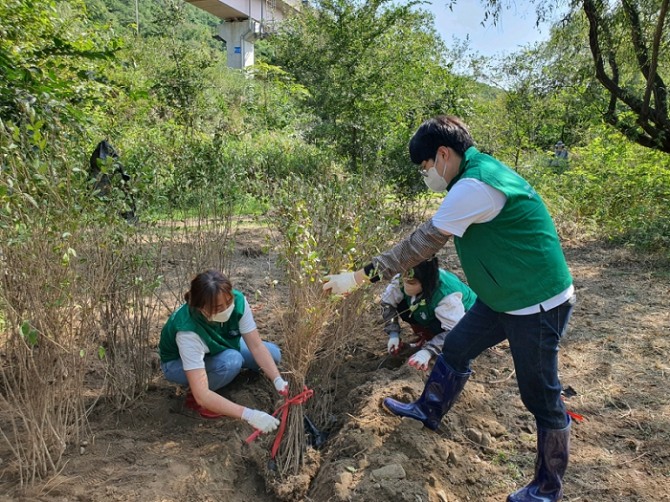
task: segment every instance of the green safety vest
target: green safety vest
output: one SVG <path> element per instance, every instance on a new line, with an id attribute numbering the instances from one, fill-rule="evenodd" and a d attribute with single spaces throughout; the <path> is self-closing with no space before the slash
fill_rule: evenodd
<path id="1" fill-rule="evenodd" d="M 240 340 L 239 321 L 244 313 L 245 305 L 245 300 L 242 293 L 233 289 L 233 294 L 235 305 L 233 312 L 228 320 L 223 323 L 208 320 L 199 310 L 191 308 L 188 304 L 184 304 L 172 314 L 162 329 L 159 345 L 159 351 L 162 363 L 180 358 L 176 338 L 177 332 L 195 332 L 209 348 L 210 354 L 214 355 L 228 349 L 240 350 Z"/>
<path id="2" fill-rule="evenodd" d="M 476 294 L 454 274 L 445 270 L 439 269 L 439 280 L 436 288 L 429 302 L 421 300 L 413 306 L 411 302 L 411 297 L 405 294 L 401 279 L 401 289 L 404 295 L 405 300 L 411 311 L 410 317 L 413 322 L 425 326 L 430 326 L 435 319 L 435 310 L 443 298 L 455 292 L 462 292 L 462 301 L 465 311 L 469 310 L 475 302 L 476 298 Z"/>
<path id="3" fill-rule="evenodd" d="M 499 161 L 488 155 L 480 153 L 475 147 L 470 147 L 465 153 L 459 168 L 459 173 L 449 184 L 448 190 L 460 179 L 470 178 L 479 180 L 504 193 L 507 199 L 502 211 L 490 222 L 473 224 L 469 226 L 462 237 L 454 236 L 455 247 L 469 284 L 483 302 L 495 311 L 504 312 L 522 309 L 542 302 L 566 290 L 573 282 L 551 217 L 539 194 L 521 176 Z"/>

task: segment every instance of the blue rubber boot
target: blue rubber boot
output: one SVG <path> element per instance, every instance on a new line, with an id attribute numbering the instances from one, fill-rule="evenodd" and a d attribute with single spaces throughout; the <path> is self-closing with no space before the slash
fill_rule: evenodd
<path id="1" fill-rule="evenodd" d="M 416 402 L 406 404 L 390 398 L 384 399 L 383 406 L 390 412 L 398 416 L 411 418 L 422 422 L 424 426 L 432 430 L 436 430 L 441 422 L 442 418 L 446 414 L 460 394 L 471 373 L 459 373 L 453 370 L 444 360 L 441 353 L 437 358 L 431 373 L 426 383 L 422 394 Z"/>
<path id="2" fill-rule="evenodd" d="M 538 428 L 537 435 L 537 454 L 534 479 L 530 484 L 508 496 L 507 502 L 559 502 L 563 497 L 562 480 L 568 464 L 569 452 L 570 420 L 568 416 L 568 425 L 563 429 L 554 430 Z"/>

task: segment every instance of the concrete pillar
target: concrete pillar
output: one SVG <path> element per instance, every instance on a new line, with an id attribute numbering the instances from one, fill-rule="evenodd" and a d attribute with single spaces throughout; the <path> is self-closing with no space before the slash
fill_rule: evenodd
<path id="1" fill-rule="evenodd" d="M 238 21 L 225 21 L 218 26 L 218 36 L 226 42 L 227 56 L 227 61 L 228 67 L 241 69 L 254 64 L 254 41 L 261 35 L 261 24 L 257 21 L 249 19 Z"/>

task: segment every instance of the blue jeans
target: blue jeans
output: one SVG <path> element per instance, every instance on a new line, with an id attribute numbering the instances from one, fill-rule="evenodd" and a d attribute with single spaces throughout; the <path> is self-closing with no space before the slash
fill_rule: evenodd
<path id="1" fill-rule="evenodd" d="M 214 391 L 230 383 L 240 372 L 242 368 L 258 371 L 260 369 L 243 339 L 240 339 L 240 352 L 230 348 L 215 355 L 206 354 L 204 358 L 205 368 L 207 375 L 209 389 Z M 171 382 L 188 387 L 188 383 L 181 359 L 161 363 L 161 368 L 166 379 Z M 278 346 L 269 342 L 263 342 L 274 360 L 275 364 L 279 364 L 281 359 L 281 353 Z"/>
<path id="2" fill-rule="evenodd" d="M 575 302 L 574 297 L 566 302 L 550 310 L 528 315 L 519 316 L 495 312 L 478 299 L 472 307 L 460 321 L 448 334 L 443 345 L 443 358 L 455 371 L 464 373 L 469 370 L 471 361 L 485 350 L 507 339 L 509 343 L 521 397 L 525 406 L 534 416 L 538 426 L 547 429 L 563 429 L 568 423 L 565 407 L 561 398 L 561 386 L 558 375 L 558 344 L 565 331 Z"/>

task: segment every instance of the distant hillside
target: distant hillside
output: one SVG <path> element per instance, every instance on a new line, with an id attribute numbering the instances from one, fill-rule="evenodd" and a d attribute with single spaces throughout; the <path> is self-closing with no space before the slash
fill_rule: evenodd
<path id="1" fill-rule="evenodd" d="M 494 87 L 486 83 L 475 81 L 473 85 L 478 92 L 480 98 L 486 101 L 494 101 L 500 96 L 506 92 L 497 87 Z"/>
<path id="2" fill-rule="evenodd" d="M 137 32 L 136 22 L 139 17 L 139 32 L 141 36 L 148 37 L 159 35 L 165 32 L 170 20 L 178 16 L 180 21 L 176 34 L 179 38 L 187 40 L 192 39 L 207 39 L 214 44 L 220 44 L 210 40 L 220 20 L 206 12 L 180 0 L 84 0 L 90 18 L 96 22 L 109 25 L 122 34 L 133 34 Z M 177 13 L 171 11 L 173 4 L 180 8 Z M 136 5 L 138 15 L 136 17 Z"/>

